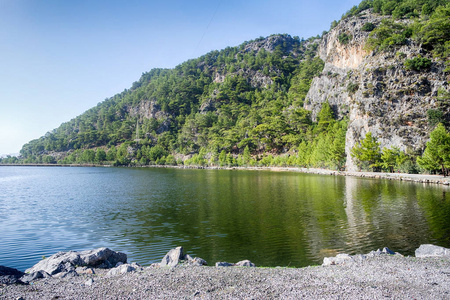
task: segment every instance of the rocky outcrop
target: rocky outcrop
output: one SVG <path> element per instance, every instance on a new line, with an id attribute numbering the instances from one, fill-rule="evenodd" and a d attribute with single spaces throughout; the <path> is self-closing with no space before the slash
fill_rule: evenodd
<path id="1" fill-rule="evenodd" d="M 158 134 L 162 133 L 169 130 L 169 128 L 172 123 L 172 117 L 169 113 L 162 111 L 160 105 L 154 100 L 142 100 L 138 105 L 134 106 L 127 107 L 127 111 L 130 117 L 138 117 L 140 121 L 138 122 L 141 123 L 145 119 L 154 119 L 158 121 L 158 125 L 155 131 Z"/>
<path id="2" fill-rule="evenodd" d="M 427 121 L 427 110 L 437 108 L 437 94 L 439 89 L 449 90 L 446 76 L 443 71 L 445 67 L 441 61 L 433 60 L 432 66 L 429 70 L 421 72 L 406 69 L 404 65 L 405 60 L 413 58 L 420 54 L 424 57 L 420 46 L 410 39 L 407 45 L 391 51 L 381 52 L 370 52 L 364 48 L 370 32 L 363 31 L 362 27 L 368 22 L 378 25 L 384 17 L 371 13 L 369 9 L 357 16 L 341 20 L 339 24 L 322 38 L 318 51 L 320 58 L 326 62 L 322 74 L 314 79 L 305 101 L 305 108 L 312 111 L 314 121 L 323 103 L 328 101 L 338 118 L 349 117 L 349 123 L 346 139 L 347 167 L 348 172 L 358 170 L 350 154 L 351 150 L 369 131 L 378 138 L 382 148 L 396 146 L 403 150 L 408 149 L 422 151 L 425 146 L 432 128 Z M 340 41 L 340 37 L 344 34 L 350 38 L 345 43 Z"/>
<path id="3" fill-rule="evenodd" d="M 244 46 L 243 53 L 253 51 L 259 52 L 263 49 L 268 52 L 273 52 L 279 46 L 285 46 L 286 50 L 292 52 L 295 41 L 294 39 L 289 37 L 286 35 L 273 35 L 266 38 L 260 38 L 248 43 Z M 294 55 L 297 53 L 293 53 Z"/>

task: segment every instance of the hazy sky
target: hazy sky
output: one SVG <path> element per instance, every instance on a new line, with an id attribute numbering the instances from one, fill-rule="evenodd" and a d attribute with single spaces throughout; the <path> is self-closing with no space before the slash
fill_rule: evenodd
<path id="1" fill-rule="evenodd" d="M 212 50 L 219 50 L 229 46 L 237 46 L 245 41 L 278 33 L 283 33 L 306 38 L 317 35 L 328 29 L 333 20 L 339 20 L 342 15 L 361 0 L 262 0 L 258 1 L 216 0 L 183 1 L 179 0 L 126 0 L 0 0 L 0 154 L 17 153 L 25 143 L 40 136 L 77 116 L 107 98 L 130 87 L 133 82 L 138 80 L 142 73 L 155 68 L 172 68 L 188 59 L 198 57 Z"/>

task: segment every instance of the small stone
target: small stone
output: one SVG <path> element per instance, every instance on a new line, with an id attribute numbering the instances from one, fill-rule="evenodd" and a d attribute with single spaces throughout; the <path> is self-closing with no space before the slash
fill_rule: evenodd
<path id="1" fill-rule="evenodd" d="M 339 265 L 344 264 L 349 262 L 353 262 L 353 260 L 351 256 L 347 254 L 339 254 L 335 257 L 326 257 L 324 258 L 322 266 L 337 265 Z"/>
<path id="2" fill-rule="evenodd" d="M 86 267 L 79 267 L 74 270 L 79 274 L 95 274 L 95 273 L 94 269 Z"/>
<path id="3" fill-rule="evenodd" d="M 84 282 L 85 285 L 90 286 L 94 283 L 94 280 L 91 278 L 90 278 Z"/>
<path id="4" fill-rule="evenodd" d="M 393 255 L 397 254 L 395 252 L 386 247 L 384 247 L 381 252 L 385 254 Z"/>
<path id="5" fill-rule="evenodd" d="M 54 275 L 53 277 L 58 278 L 64 278 L 77 277 L 78 275 L 78 273 L 74 270 L 70 270 L 72 271 L 65 272 L 61 272 Z"/>
<path id="6" fill-rule="evenodd" d="M 235 266 L 246 267 L 256 267 L 254 266 L 256 265 L 249 260 L 242 260 L 244 261 L 240 261 L 235 264 Z"/>
<path id="7" fill-rule="evenodd" d="M 136 270 L 136 268 L 130 264 L 124 264 L 122 265 L 121 265 L 108 271 L 107 276 L 114 276 L 131 272 Z"/>
<path id="8" fill-rule="evenodd" d="M 218 267 L 227 267 L 234 266 L 234 264 L 226 262 L 216 262 L 215 266 Z"/>

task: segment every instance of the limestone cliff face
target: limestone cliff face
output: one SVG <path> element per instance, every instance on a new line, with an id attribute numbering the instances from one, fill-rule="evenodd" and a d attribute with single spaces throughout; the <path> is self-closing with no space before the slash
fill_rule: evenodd
<path id="1" fill-rule="evenodd" d="M 434 59 L 431 69 L 425 72 L 420 72 L 408 70 L 404 67 L 405 60 L 415 57 L 419 54 L 424 55 L 419 46 L 412 41 L 396 51 L 372 53 L 365 50 L 365 44 L 370 33 L 360 29 L 367 21 L 376 25 L 381 22 L 382 17 L 371 14 L 369 10 L 359 16 L 342 20 L 337 26 L 324 36 L 319 47 L 319 56 L 326 62 L 322 74 L 314 79 L 305 102 L 305 108 L 312 111 L 315 118 L 323 102 L 328 101 L 338 118 L 349 117 L 349 125 L 346 137 L 347 169 L 354 171 L 356 167 L 350 154 L 351 149 L 370 131 L 376 136 L 381 143 L 382 148 L 396 146 L 402 149 L 422 150 L 425 146 L 432 128 L 427 124 L 427 110 L 436 108 L 437 104 L 436 100 L 438 89 L 442 88 L 448 91 L 449 89 L 443 63 Z M 352 38 L 347 44 L 339 42 L 339 37 L 344 34 Z"/>
<path id="2" fill-rule="evenodd" d="M 169 113 L 162 111 L 160 105 L 157 104 L 155 100 L 142 100 L 138 105 L 134 106 L 127 107 L 127 111 L 131 117 L 139 117 L 141 122 L 144 119 L 154 119 L 158 121 L 158 126 L 156 130 L 157 134 L 164 132 L 168 130 L 172 122 L 172 117 Z"/>

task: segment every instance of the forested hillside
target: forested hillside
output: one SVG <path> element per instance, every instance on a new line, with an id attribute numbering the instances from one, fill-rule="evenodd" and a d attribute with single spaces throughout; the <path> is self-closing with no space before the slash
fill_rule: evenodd
<path id="1" fill-rule="evenodd" d="M 353 157 L 349 148 L 348 124 L 353 122 L 352 105 L 369 97 L 379 102 L 378 95 L 405 90 L 402 86 L 389 86 L 391 91 L 375 86 L 368 86 L 368 72 L 355 73 L 355 66 L 367 70 L 376 68 L 370 58 L 382 58 L 388 53 L 401 60 L 397 68 L 435 82 L 426 91 L 427 103 L 419 114 L 428 115 L 424 130 L 427 136 L 439 122 L 447 126 L 450 120 L 448 79 L 450 44 L 450 8 L 448 0 L 365 0 L 345 13 L 340 21 L 333 21 L 329 32 L 305 40 L 285 34 L 279 34 L 246 42 L 239 46 L 211 52 L 201 57 L 187 61 L 172 69 L 154 69 L 143 74 L 130 88 L 108 99 L 42 137 L 23 146 L 21 153 L 21 163 L 112 163 L 116 165 L 177 164 L 212 165 L 291 165 L 343 169 L 350 156 L 359 162 L 359 167 L 392 170 L 392 164 L 384 164 L 380 143 L 376 151 L 380 154 L 377 161 L 369 163 L 355 151 Z M 403 170 L 420 170 L 415 158 L 426 149 L 423 144 L 411 150 L 399 141 L 394 167 Z M 352 148 L 358 146 L 365 133 L 353 134 L 357 127 L 352 127 Z M 388 137 L 380 135 L 381 141 L 387 145 L 396 146 L 395 142 L 387 144 Z M 387 110 L 381 113 L 388 118 L 398 118 Z M 371 104 L 373 114 L 378 109 Z M 387 70 L 379 70 L 385 77 Z M 444 85 L 441 78 L 448 78 Z M 411 51 L 399 51 L 411 47 Z"/>

